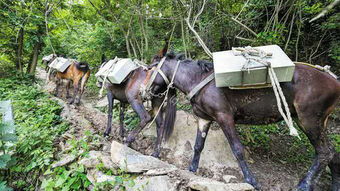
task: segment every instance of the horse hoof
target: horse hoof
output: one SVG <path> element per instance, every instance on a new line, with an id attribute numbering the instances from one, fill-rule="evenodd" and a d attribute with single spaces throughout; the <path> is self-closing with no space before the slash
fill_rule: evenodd
<path id="1" fill-rule="evenodd" d="M 261 190 L 261 185 L 260 187 L 259 183 L 256 183 L 258 182 L 254 179 L 256 178 L 249 178 L 251 179 L 246 179 L 246 182 L 253 186 L 255 189 L 256 190 Z"/>
<path id="2" fill-rule="evenodd" d="M 198 169 L 193 166 L 191 164 L 188 170 L 191 172 L 195 173 L 197 170 Z"/>
<path id="3" fill-rule="evenodd" d="M 108 137 L 109 135 L 109 133 L 105 132 L 104 135 L 104 137 Z"/>
<path id="4" fill-rule="evenodd" d="M 155 152 L 151 154 L 151 156 L 156 158 L 160 158 L 159 155 L 160 155 L 159 152 Z"/>

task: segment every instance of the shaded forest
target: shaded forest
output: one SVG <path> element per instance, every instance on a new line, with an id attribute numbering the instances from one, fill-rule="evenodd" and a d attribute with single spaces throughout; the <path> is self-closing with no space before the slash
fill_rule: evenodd
<path id="1" fill-rule="evenodd" d="M 98 66 L 102 57 L 131 57 L 140 59 L 148 64 L 152 56 L 162 47 L 167 36 L 171 36 L 171 49 L 177 52 L 184 52 L 187 57 L 203 59 L 209 59 L 188 27 L 185 20 L 189 19 L 205 43 L 212 52 L 230 49 L 234 47 L 250 45 L 254 46 L 272 44 L 277 44 L 282 47 L 292 60 L 322 65 L 330 65 L 339 72 L 339 35 L 338 31 L 340 16 L 338 7 L 331 9 L 322 17 L 312 22 L 309 21 L 323 10 L 332 0 L 315 1 L 311 0 L 272 0 L 268 1 L 254 0 L 221 0 L 201 1 L 169 0 L 158 1 L 152 0 L 135 0 L 121 1 L 113 0 L 30 0 L 20 1 L 0 0 L 1 8 L 0 16 L 1 28 L 0 38 L 1 44 L 0 59 L 1 65 L 12 65 L 20 72 L 34 73 L 36 65 L 43 55 L 54 53 L 86 61 L 93 67 Z M 192 10 L 189 16 L 188 9 Z M 195 17 L 200 13 L 199 17 Z"/>

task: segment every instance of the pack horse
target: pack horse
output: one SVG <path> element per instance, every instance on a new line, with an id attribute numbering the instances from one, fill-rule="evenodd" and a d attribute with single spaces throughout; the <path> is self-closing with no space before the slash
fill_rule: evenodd
<path id="1" fill-rule="evenodd" d="M 72 99 L 68 102 L 71 104 L 74 103 L 78 105 L 79 104 L 80 104 L 81 97 L 84 91 L 86 83 L 90 76 L 90 71 L 88 63 L 84 62 L 79 62 L 75 60 L 71 59 L 68 59 L 60 57 L 55 57 L 49 65 L 50 70 L 53 70 L 49 76 L 50 79 L 54 79 L 56 83 L 56 86 L 54 94 L 58 96 L 60 85 L 61 87 L 62 81 L 63 80 L 67 80 L 66 89 L 66 98 L 71 98 L 69 91 L 71 83 L 72 81 L 74 91 Z"/>
<path id="2" fill-rule="evenodd" d="M 214 79 L 209 81 L 198 91 L 194 95 L 190 95 L 190 101 L 195 115 L 199 117 L 199 126 L 197 133 L 194 149 L 194 156 L 190 166 L 189 170 L 194 172 L 197 171 L 201 153 L 212 121 L 216 121 L 222 129 L 227 139 L 243 173 L 245 181 L 250 184 L 259 189 L 259 186 L 244 157 L 244 148 L 241 143 L 235 128 L 235 124 L 267 124 L 276 122 L 282 120 L 277 104 L 273 90 L 270 88 L 254 89 L 240 89 L 236 90 L 228 87 L 217 87 Z M 296 117 L 296 121 L 301 130 L 305 133 L 313 146 L 316 154 L 313 163 L 305 177 L 301 180 L 297 186 L 297 190 L 311 191 L 316 180 L 328 164 L 331 170 L 333 183 L 332 187 L 333 191 L 340 191 L 340 153 L 336 153 L 326 134 L 326 127 L 328 117 L 335 107 L 340 97 L 340 83 L 333 77 L 327 73 L 310 66 L 296 63 L 292 81 L 280 83 L 290 111 L 293 117 Z M 213 64 L 205 61 L 183 60 L 179 60 L 177 56 L 173 54 L 168 54 L 162 59 L 159 57 L 155 57 L 151 66 L 157 66 L 162 65 L 158 68 L 168 78 L 174 77 L 173 84 L 175 88 L 188 95 L 195 87 L 214 73 Z M 167 86 L 163 78 L 160 73 L 155 79 L 153 85 L 154 92 Z"/>

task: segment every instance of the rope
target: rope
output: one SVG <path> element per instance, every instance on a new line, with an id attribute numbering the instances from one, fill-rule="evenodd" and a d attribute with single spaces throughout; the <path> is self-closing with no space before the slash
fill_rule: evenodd
<path id="1" fill-rule="evenodd" d="M 330 70 L 331 66 L 327 65 L 323 66 L 323 67 L 319 65 L 313 65 L 308 63 L 302 62 L 294 62 L 294 64 L 301 64 L 306 65 L 319 70 L 327 73 L 333 77 L 333 78 L 338 79 L 338 76 Z"/>
<path id="2" fill-rule="evenodd" d="M 114 64 L 112 64 L 109 69 L 108 69 L 102 84 L 102 86 L 99 92 L 99 98 L 101 98 L 103 93 L 103 89 L 104 91 L 106 81 L 109 74 L 114 67 L 113 68 Z M 116 63 L 118 59 L 116 56 L 113 61 L 115 63 Z M 105 65 L 105 64 L 101 66 L 99 70 Z"/>
<path id="3" fill-rule="evenodd" d="M 180 61 L 178 61 L 176 65 L 174 73 L 170 82 L 165 92 L 166 92 L 164 99 L 158 110 L 155 115 L 153 119 L 146 128 L 146 129 L 150 128 L 152 124 L 153 124 L 156 119 L 156 118 L 158 115 L 164 104 L 167 100 L 167 98 L 169 91 L 170 88 L 173 88 L 173 83 L 174 79 L 179 67 Z"/>
<path id="4" fill-rule="evenodd" d="M 283 118 L 289 128 L 290 132 L 290 135 L 295 136 L 297 136 L 300 140 L 300 138 L 296 129 L 294 126 L 289 107 L 286 100 L 279 82 L 274 70 L 270 62 L 264 60 L 264 58 L 269 57 L 273 54 L 269 53 L 266 53 L 265 51 L 255 48 L 248 46 L 248 47 L 236 49 L 237 51 L 241 51 L 241 55 L 245 57 L 247 60 L 247 62 L 245 66 L 249 70 L 249 63 L 252 61 L 262 64 L 268 68 L 269 74 L 269 75 L 273 89 L 276 99 L 279 112 Z M 281 103 L 282 102 L 285 110 L 284 112 Z M 259 59 L 253 58 L 255 57 L 259 57 Z"/>

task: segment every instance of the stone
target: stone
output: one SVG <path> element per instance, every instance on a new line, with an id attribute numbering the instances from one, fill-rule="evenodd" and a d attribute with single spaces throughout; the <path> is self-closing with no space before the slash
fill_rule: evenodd
<path id="1" fill-rule="evenodd" d="M 196 135 L 197 127 L 197 121 L 193 115 L 181 110 L 177 112 L 175 125 L 173 133 L 169 140 L 162 145 L 163 149 L 169 150 L 166 155 L 167 158 L 171 159 L 172 162 L 178 166 L 187 166 L 191 161 L 194 153 L 193 148 L 195 144 Z M 238 164 L 231 150 L 228 142 L 221 129 L 210 128 L 205 144 L 205 146 L 201 154 L 201 157 L 199 167 L 211 169 L 213 165 L 214 166 L 223 166 L 229 168 L 234 168 L 239 170 Z M 142 133 L 146 136 L 152 136 L 156 137 L 156 131 L 155 126 L 153 126 L 147 130 Z"/>
<path id="2" fill-rule="evenodd" d="M 247 183 L 227 183 L 229 184 L 226 184 L 229 188 L 231 191 L 255 191 L 254 187 Z"/>
<path id="3" fill-rule="evenodd" d="M 64 155 L 60 157 L 61 159 L 61 160 L 53 164 L 52 163 L 52 168 L 54 168 L 67 165 L 71 163 L 76 160 L 77 157 L 73 155 Z"/>
<path id="4" fill-rule="evenodd" d="M 237 179 L 238 178 L 232 175 L 224 175 L 223 178 L 226 183 L 231 183 L 232 181 L 236 181 Z"/>
<path id="5" fill-rule="evenodd" d="M 118 167 L 111 161 L 111 159 L 110 154 L 99 151 L 90 151 L 87 157 L 84 158 L 79 161 L 78 163 L 83 165 L 87 168 L 95 168 L 101 163 L 103 163 L 104 167 L 108 169 L 114 169 Z"/>
<path id="6" fill-rule="evenodd" d="M 107 96 L 105 96 L 98 101 L 97 102 L 95 107 L 104 107 L 108 105 L 108 100 Z"/>
<path id="7" fill-rule="evenodd" d="M 145 191 L 177 191 L 177 184 L 176 182 L 171 180 L 168 176 L 161 176 L 145 177 L 141 176 L 139 177 L 138 177 L 134 180 L 135 184 L 133 187 L 127 187 L 127 191 L 134 191 L 139 189 Z"/>
<path id="8" fill-rule="evenodd" d="M 151 156 L 147 156 L 140 153 L 116 141 L 112 141 L 111 150 L 111 158 L 112 162 L 116 164 L 122 169 L 132 173 L 140 173 L 145 172 L 149 170 L 163 168 L 175 168 L 174 166 L 155 158 Z"/>
<path id="9" fill-rule="evenodd" d="M 87 174 L 87 177 L 89 181 L 93 184 L 105 182 L 110 181 L 115 181 L 116 176 L 111 176 L 107 175 L 102 172 L 95 169 L 91 170 L 89 170 Z"/>
<path id="10" fill-rule="evenodd" d="M 157 169 L 154 169 L 150 170 L 143 174 L 149 176 L 154 176 L 165 175 L 170 173 L 178 169 L 176 168 L 161 168 Z"/>
<path id="11" fill-rule="evenodd" d="M 189 187 L 192 189 L 199 191 L 251 191 L 255 189 L 250 185 L 246 183 L 231 183 L 227 184 L 217 181 L 209 179 L 203 178 L 199 178 L 201 179 L 196 179 L 188 183 L 188 187 Z"/>

